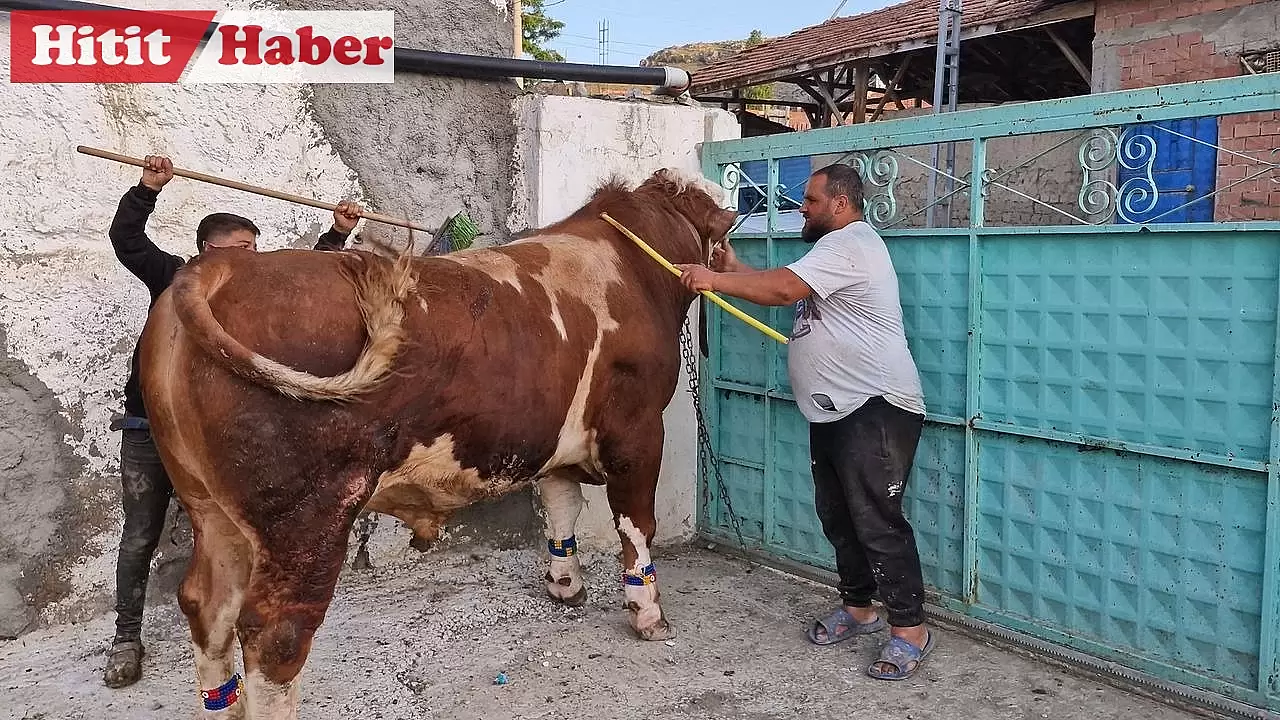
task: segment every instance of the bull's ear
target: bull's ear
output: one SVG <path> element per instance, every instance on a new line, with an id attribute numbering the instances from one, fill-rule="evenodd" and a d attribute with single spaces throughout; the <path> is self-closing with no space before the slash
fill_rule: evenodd
<path id="1" fill-rule="evenodd" d="M 737 212 L 732 209 L 719 209 L 713 213 L 709 225 L 709 238 L 714 241 L 721 239 L 728 233 L 737 219 Z"/>

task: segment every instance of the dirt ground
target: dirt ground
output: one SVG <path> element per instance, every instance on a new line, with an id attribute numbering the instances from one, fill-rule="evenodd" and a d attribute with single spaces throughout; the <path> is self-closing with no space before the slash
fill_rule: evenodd
<path id="1" fill-rule="evenodd" d="M 672 642 L 643 643 L 630 634 L 621 605 L 617 559 L 602 553 L 583 555 L 590 596 L 585 607 L 567 610 L 541 595 L 542 560 L 537 550 L 447 550 L 364 572 L 346 571 L 304 672 L 302 717 L 311 719 L 534 718 L 819 718 L 988 719 L 1189 720 L 1195 716 L 1089 678 L 994 647 L 953 630 L 937 629 L 940 643 L 914 679 L 895 683 L 873 680 L 863 673 L 885 634 L 855 639 L 833 647 L 814 647 L 802 636 L 806 621 L 828 607 L 834 597 L 828 589 L 802 579 L 726 557 L 689 545 L 656 554 L 666 614 L 678 633 Z M 197 717 L 198 700 L 184 618 L 173 603 L 149 609 L 144 637 L 148 651 L 143 681 L 123 690 L 108 690 L 99 680 L 113 615 L 101 616 L 88 623 L 39 631 L 0 645 L 0 718 L 122 718 L 149 720 Z M 494 682 L 504 672 L 507 684 Z"/>

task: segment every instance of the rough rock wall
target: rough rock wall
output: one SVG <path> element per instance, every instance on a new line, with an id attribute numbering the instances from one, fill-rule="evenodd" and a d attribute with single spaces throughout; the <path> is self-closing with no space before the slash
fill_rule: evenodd
<path id="1" fill-rule="evenodd" d="M 14 637 L 32 628 L 36 621 L 36 608 L 65 591 L 65 583 L 43 571 L 49 555 L 56 555 L 55 544 L 83 544 L 82 520 L 94 513 L 72 496 L 71 488 L 55 480 L 76 475 L 83 465 L 62 439 L 74 431 L 67 419 L 60 415 L 58 402 L 41 382 L 32 375 L 25 364 L 0 352 L 0 473 L 5 481 L 0 487 L 0 505 L 6 512 L 5 530 L 0 535 L 0 637 Z M 68 558 L 60 557 L 56 561 L 64 570 Z M 0 346 L 5 343 L 5 331 L 0 327 Z"/>
<path id="2" fill-rule="evenodd" d="M 0 168 L 0 412 L 4 412 L 0 448 L 0 636 L 18 634 L 38 624 L 79 620 L 110 608 L 114 589 L 114 560 L 122 519 L 119 507 L 119 434 L 108 431 L 109 416 L 119 410 L 129 355 L 146 318 L 147 296 L 144 286 L 117 263 L 106 234 L 120 196 L 139 179 L 140 169 L 76 153 L 79 143 L 131 155 L 168 153 L 179 166 L 330 201 L 353 197 L 379 211 L 409 215 L 425 225 L 464 207 L 491 238 L 505 237 L 510 181 L 511 110 L 515 83 L 470 84 L 459 90 L 448 81 L 400 75 L 395 86 L 351 89 L 340 86 L 9 85 L 8 53 L 0 53 Z M 163 192 L 147 227 L 152 240 L 171 253 L 193 256 L 195 225 L 207 212 L 230 211 L 252 217 L 263 230 L 260 248 L 309 247 L 332 220 L 329 212 L 175 177 Z M 400 36 L 443 48 L 444 37 L 471 38 L 470 51 L 509 54 L 512 33 L 504 5 L 480 1 L 461 3 L 420 2 L 396 12 Z M 171 601 L 189 546 L 179 527 L 165 530 L 149 596 Z M 117 0 L 126 7 L 206 7 L 197 0 L 160 1 Z M 0 46 L 8 46 L 8 18 L 0 24 Z"/>
<path id="3" fill-rule="evenodd" d="M 360 175 L 362 185 L 377 204 L 396 217 L 406 215 L 433 229 L 454 213 L 464 211 L 481 229 L 480 244 L 500 244 L 511 237 L 507 222 L 511 199 L 511 157 L 516 132 L 510 103 L 522 91 L 514 80 L 485 81 L 433 76 L 397 71 L 395 84 L 360 85 L 338 84 L 314 86 L 310 104 L 314 117 L 346 164 Z M 464 0 L 447 4 L 448 12 L 442 10 L 440 0 L 413 0 L 396 4 L 396 44 L 403 47 L 433 51 L 511 57 L 513 42 L 510 16 L 502 0 Z M 365 0 L 281 0 L 281 9 L 384 9 L 387 4 Z M 364 232 L 380 241 L 402 245 L 407 239 L 405 232 L 385 225 L 367 225 Z M 425 247 L 430 238 L 416 237 L 419 247 Z"/>

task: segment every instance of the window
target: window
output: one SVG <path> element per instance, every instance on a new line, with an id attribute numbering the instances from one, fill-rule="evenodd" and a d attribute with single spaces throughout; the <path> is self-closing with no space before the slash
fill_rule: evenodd
<path id="1" fill-rule="evenodd" d="M 1244 53 L 1240 55 L 1241 64 L 1248 73 L 1255 74 L 1273 72 L 1280 72 L 1280 48 L 1260 52 Z"/>

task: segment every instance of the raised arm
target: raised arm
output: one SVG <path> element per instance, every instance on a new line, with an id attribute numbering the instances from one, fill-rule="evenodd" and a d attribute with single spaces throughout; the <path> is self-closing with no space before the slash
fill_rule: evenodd
<path id="1" fill-rule="evenodd" d="M 108 233 L 117 259 L 146 285 L 154 300 L 167 287 L 177 269 L 184 263 L 183 258 L 164 251 L 152 242 L 145 232 L 146 222 L 164 185 L 173 177 L 172 163 L 166 156 L 147 155 L 140 183 L 130 189 L 122 196 Z"/>
<path id="2" fill-rule="evenodd" d="M 343 250 L 350 234 L 360 219 L 363 209 L 357 202 L 347 200 L 340 203 L 334 211 L 334 222 L 330 229 L 320 236 L 313 249 L 325 251 Z"/>

